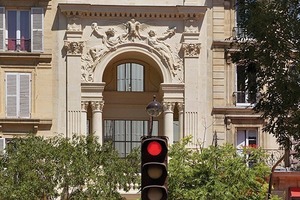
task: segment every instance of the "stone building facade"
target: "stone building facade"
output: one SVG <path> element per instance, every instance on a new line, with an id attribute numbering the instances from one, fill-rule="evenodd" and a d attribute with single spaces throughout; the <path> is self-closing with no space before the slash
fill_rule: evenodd
<path id="1" fill-rule="evenodd" d="M 251 109 L 255 102 L 247 91 L 246 86 L 250 81 L 245 79 L 245 70 L 240 66 L 233 64 L 230 59 L 230 44 L 236 24 L 235 0 L 163 0 L 159 1 L 147 0 L 136 1 L 130 0 L 31 0 L 27 1 L 13 0 L 0 0 L 0 74 L 1 78 L 0 91 L 0 127 L 1 147 L 13 136 L 23 136 L 30 132 L 46 136 L 63 135 L 69 137 L 75 134 L 80 135 L 95 134 L 101 143 L 111 139 L 123 157 L 133 148 L 138 146 L 142 135 L 147 134 L 149 117 L 145 111 L 146 105 L 151 101 L 154 94 L 163 106 L 163 113 L 154 119 L 153 134 L 167 136 L 170 144 L 186 136 L 192 136 L 191 148 L 202 146 L 206 147 L 212 144 L 232 143 L 238 147 L 245 146 L 259 146 L 266 149 L 279 149 L 275 139 L 269 135 L 262 132 L 263 122 Z"/>

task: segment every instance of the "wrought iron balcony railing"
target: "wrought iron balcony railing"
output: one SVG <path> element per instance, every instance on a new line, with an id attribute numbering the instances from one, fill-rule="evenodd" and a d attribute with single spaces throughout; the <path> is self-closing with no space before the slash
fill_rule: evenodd
<path id="1" fill-rule="evenodd" d="M 248 34 L 246 29 L 241 27 L 233 27 L 232 34 L 233 39 L 243 39 L 245 40 L 253 38 Z"/>
<path id="2" fill-rule="evenodd" d="M 233 100 L 233 104 L 236 105 L 242 105 L 249 106 L 253 105 L 258 102 L 259 98 L 259 93 L 257 93 L 246 91 L 236 91 L 232 93 Z"/>
<path id="3" fill-rule="evenodd" d="M 12 38 L 8 38 L 7 40 L 6 38 L 7 50 L 10 51 L 23 51 L 30 52 L 31 50 L 31 40 L 29 39 L 23 39 L 25 38 L 20 39 Z"/>

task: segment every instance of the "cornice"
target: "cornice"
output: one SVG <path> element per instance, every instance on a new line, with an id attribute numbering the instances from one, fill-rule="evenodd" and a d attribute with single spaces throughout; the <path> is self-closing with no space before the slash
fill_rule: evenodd
<path id="1" fill-rule="evenodd" d="M 233 41 L 231 40 L 213 40 L 212 45 L 213 48 L 227 48 L 231 46 L 229 45 L 231 45 Z"/>
<path id="2" fill-rule="evenodd" d="M 260 115 L 262 114 L 254 112 L 252 107 L 214 107 L 212 110 L 212 114 L 223 114 L 227 116 L 230 116 L 234 118 L 234 117 L 238 117 L 243 115 L 249 117 L 253 118 L 252 117 L 256 118 L 262 116 Z"/>
<path id="3" fill-rule="evenodd" d="M 174 18 L 195 19 L 203 17 L 207 9 L 207 6 L 139 6 L 117 5 L 119 6 L 113 5 L 103 5 L 81 4 L 69 4 L 59 4 L 58 6 L 60 10 L 64 14 L 69 17 L 74 16 L 88 17 L 117 18 L 127 17 L 138 18 Z"/>
<path id="4" fill-rule="evenodd" d="M 41 53 L 15 52 L 0 52 L 0 64 L 21 64 L 19 63 L 35 65 L 41 63 L 46 63 L 50 64 L 52 60 L 52 54 L 45 53 Z"/>

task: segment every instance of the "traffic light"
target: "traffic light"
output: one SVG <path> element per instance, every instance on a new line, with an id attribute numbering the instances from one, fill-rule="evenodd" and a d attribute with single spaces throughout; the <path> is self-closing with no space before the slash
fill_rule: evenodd
<path id="1" fill-rule="evenodd" d="M 166 200 L 168 195 L 167 194 L 167 153 L 168 151 L 167 138 L 162 136 L 146 136 L 142 138 L 141 145 L 141 169 L 142 179 L 141 188 L 142 200 Z"/>

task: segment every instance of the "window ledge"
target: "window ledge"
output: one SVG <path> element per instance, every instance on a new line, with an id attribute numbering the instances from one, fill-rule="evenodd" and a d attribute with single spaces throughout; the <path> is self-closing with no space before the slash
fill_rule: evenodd
<path id="1" fill-rule="evenodd" d="M 46 53 L 28 52 L 20 52 L 10 51 L 12 52 L 7 51 L 5 52 L 0 52 L 0 64 L 22 64 L 22 65 L 26 64 L 30 64 L 34 65 L 42 63 L 51 63 L 52 58 L 52 54 Z"/>
<path id="2" fill-rule="evenodd" d="M 16 118 L 0 118 L 0 125 L 3 124 L 25 124 L 38 125 L 42 124 L 40 125 L 52 125 L 52 119 L 38 119 Z"/>
<path id="3" fill-rule="evenodd" d="M 11 118 L 0 118 L 0 132 L 5 133 L 10 133 L 8 132 L 17 133 L 28 133 L 30 132 L 37 133 L 38 130 L 50 130 L 52 125 L 52 119 L 37 119 Z"/>

